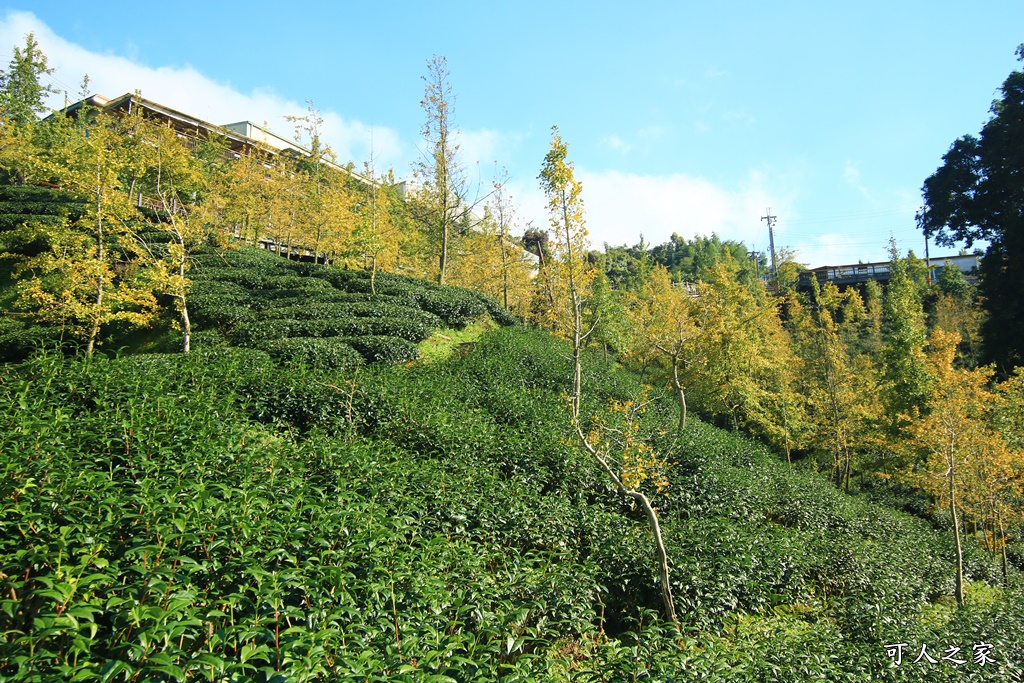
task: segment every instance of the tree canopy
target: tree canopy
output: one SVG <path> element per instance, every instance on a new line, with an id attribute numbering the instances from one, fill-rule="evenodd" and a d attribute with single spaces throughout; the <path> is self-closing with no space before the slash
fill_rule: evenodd
<path id="1" fill-rule="evenodd" d="M 1018 69 L 1009 75 L 1000 89 L 1000 96 L 991 106 L 991 117 L 978 136 L 966 135 L 956 140 L 943 158 L 943 165 L 923 183 L 924 207 L 918 216 L 919 225 L 926 236 L 934 236 L 938 243 L 950 246 L 963 240 L 969 248 L 975 241 L 988 241 L 989 245 L 981 266 L 981 293 L 985 299 L 988 317 L 985 323 L 984 360 L 995 361 L 1004 372 L 1024 362 L 1024 301 L 1019 294 L 1024 288 L 1024 72 Z M 1018 57 L 1024 62 L 1023 43 L 1017 50 Z"/>
<path id="2" fill-rule="evenodd" d="M 23 48 L 13 46 L 13 55 L 6 72 L 0 71 L 0 112 L 17 126 L 22 127 L 37 120 L 39 115 L 46 111 L 44 100 L 46 95 L 59 92 L 53 86 L 41 83 L 40 78 L 53 72 L 52 68 L 48 67 L 47 59 L 40 49 L 33 33 L 25 35 L 25 44 Z"/>

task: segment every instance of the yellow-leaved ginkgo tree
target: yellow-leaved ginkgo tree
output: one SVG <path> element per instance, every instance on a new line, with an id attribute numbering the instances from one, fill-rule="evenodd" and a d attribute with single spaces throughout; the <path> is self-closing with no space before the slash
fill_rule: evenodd
<path id="1" fill-rule="evenodd" d="M 618 491 L 643 508 L 654 536 L 661 593 L 666 618 L 677 624 L 672 596 L 667 554 L 656 510 L 640 485 L 650 481 L 659 492 L 667 486 L 664 461 L 643 438 L 639 420 L 648 401 L 645 395 L 630 401 L 612 401 L 608 409 L 592 417 L 585 427 L 580 415 L 582 400 L 582 350 L 600 318 L 594 317 L 588 325 L 585 313 L 596 273 L 588 258 L 588 244 L 582 197 L 582 185 L 575 180 L 573 166 L 568 159 L 568 148 L 558 133 L 557 127 L 553 127 L 551 144 L 538 179 L 547 199 L 550 222 L 555 237 L 550 244 L 551 257 L 548 265 L 553 304 L 549 314 L 557 332 L 571 343 L 573 374 L 569 397 L 571 422 L 580 443 L 612 481 Z"/>

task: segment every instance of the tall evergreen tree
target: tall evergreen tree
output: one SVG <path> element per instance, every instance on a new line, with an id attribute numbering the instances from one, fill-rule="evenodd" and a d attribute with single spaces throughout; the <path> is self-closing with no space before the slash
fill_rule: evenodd
<path id="1" fill-rule="evenodd" d="M 924 352 L 926 341 L 926 328 L 920 289 L 908 269 L 909 258 L 900 258 L 895 241 L 890 240 L 890 278 L 883 306 L 885 321 L 884 329 L 883 364 L 884 401 L 890 429 L 895 436 L 925 407 L 929 396 L 929 377 Z"/>
<path id="2" fill-rule="evenodd" d="M 40 49 L 33 33 L 28 33 L 25 38 L 24 48 L 13 46 L 13 55 L 6 72 L 0 72 L 0 113 L 18 127 L 23 127 L 38 121 L 39 115 L 46 111 L 45 96 L 59 92 L 53 85 L 41 83 L 41 79 L 53 72 L 53 68 L 48 67 L 47 59 Z"/>
<path id="3" fill-rule="evenodd" d="M 970 247 L 976 240 L 989 240 L 989 245 L 981 266 L 981 290 L 988 316 L 983 325 L 985 361 L 995 361 L 1001 370 L 1007 373 L 1015 366 L 1024 365 L 1024 298 L 1020 294 L 1024 289 L 1024 71 L 1018 70 L 1011 72 L 1000 89 L 1001 95 L 991 106 L 991 116 L 978 137 L 967 135 L 956 140 L 942 159 L 943 165 L 924 182 L 923 191 L 925 206 L 917 220 L 926 236 L 934 236 L 938 243 L 951 245 L 963 240 Z M 1017 50 L 1018 57 L 1024 62 L 1023 43 Z"/>

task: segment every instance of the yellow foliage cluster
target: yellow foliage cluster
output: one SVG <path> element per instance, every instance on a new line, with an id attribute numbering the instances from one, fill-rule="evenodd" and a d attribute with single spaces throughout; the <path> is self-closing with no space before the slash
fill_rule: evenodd
<path id="1" fill-rule="evenodd" d="M 605 411 L 594 417 L 587 439 L 590 444 L 601 453 L 606 462 L 614 466 L 616 476 L 624 489 L 637 490 L 645 482 L 652 484 L 659 493 L 668 487 L 667 471 L 669 463 L 652 448 L 647 437 L 642 430 L 641 418 L 650 402 L 649 393 L 651 388 L 647 387 L 641 395 L 632 400 L 611 399 Z"/>

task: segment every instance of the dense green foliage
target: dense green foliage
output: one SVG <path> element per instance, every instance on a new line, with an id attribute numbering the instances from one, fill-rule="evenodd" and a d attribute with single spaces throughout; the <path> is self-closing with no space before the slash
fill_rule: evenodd
<path id="1" fill-rule="evenodd" d="M 40 82 L 41 78 L 52 74 L 54 70 L 48 66 L 47 58 L 39 49 L 33 33 L 25 35 L 24 47 L 13 46 L 12 50 L 13 54 L 6 71 L 0 70 L 0 115 L 4 116 L 20 127 L 28 125 L 36 120 L 38 115 L 48 110 L 43 100 L 50 94 L 60 92 L 51 84 L 44 85 Z"/>
<path id="2" fill-rule="evenodd" d="M 434 329 L 463 327 L 484 315 L 508 325 L 515 320 L 490 297 L 464 289 L 428 283 L 404 276 L 382 273 L 376 276 L 376 294 L 370 294 L 370 272 L 350 271 L 282 259 L 269 252 L 249 249 L 199 256 L 201 268 L 196 271 L 191 299 L 195 320 L 201 327 L 215 330 L 234 345 L 265 350 L 285 363 L 301 362 L 320 369 L 351 367 L 365 362 L 391 364 L 403 363 L 419 358 L 416 343 L 428 338 Z"/>
<path id="3" fill-rule="evenodd" d="M 302 362 L 317 368 L 343 368 L 368 362 L 403 363 L 419 357 L 415 345 L 439 329 L 460 329 L 478 319 L 488 317 L 503 325 L 515 324 L 515 319 L 491 297 L 461 288 L 434 284 L 404 276 L 382 273 L 376 274 L 376 294 L 370 294 L 370 273 L 287 260 L 265 250 L 245 247 L 224 252 L 209 250 L 196 254 L 188 303 L 198 346 L 232 345 L 265 350 L 284 363 Z M 44 343 L 53 343 L 60 337 L 60 329 L 11 320 L 0 322 L 0 360 L 22 360 Z M 116 347 L 128 342 L 115 328 L 106 343 Z M 179 346 L 172 333 L 162 344 L 170 349 Z"/>
<path id="4" fill-rule="evenodd" d="M 988 315 L 985 325 L 984 351 L 988 361 L 995 361 L 1006 375 L 1013 367 L 1024 364 L 1024 310 L 1020 293 L 1024 283 L 1024 191 L 1020 180 L 1024 163 L 1024 71 L 1017 69 L 1010 74 L 999 89 L 1000 95 L 991 106 L 991 117 L 978 136 L 966 135 L 956 140 L 942 159 L 942 165 L 924 183 L 922 190 L 925 206 L 917 218 L 926 236 L 935 236 L 937 243 L 951 245 L 961 241 L 971 246 L 974 241 L 987 240 L 989 244 L 981 266 L 981 290 Z M 1023 44 L 1016 53 L 1024 61 Z"/>
<path id="5" fill-rule="evenodd" d="M 0 392 L 0 497 L 0 674 L 7 680 L 577 680 L 581 681 L 674 680 L 1005 680 L 1020 673 L 1024 599 L 1019 588 L 989 588 L 995 571 L 981 552 L 968 553 L 967 572 L 975 587 L 965 609 L 950 607 L 952 540 L 920 519 L 844 495 L 814 473 L 795 471 L 755 442 L 697 423 L 675 442 L 672 400 L 654 403 L 645 416 L 644 433 L 675 462 L 665 494 L 655 496 L 670 554 L 683 633 L 665 627 L 652 610 L 659 601 L 646 522 L 570 442 L 563 397 L 571 376 L 566 349 L 543 334 L 510 327 L 487 334 L 466 354 L 428 366 L 322 371 L 280 367 L 262 350 L 199 350 L 192 354 L 62 360 L 48 356 L 7 368 Z M 588 358 L 584 415 L 640 389 L 634 378 Z M 911 664 L 924 642 L 934 655 L 952 644 L 963 648 L 968 664 Z M 982 666 L 970 661 L 972 643 L 992 643 L 995 662 Z M 901 667 L 893 667 L 884 645 L 910 642 Z"/>

